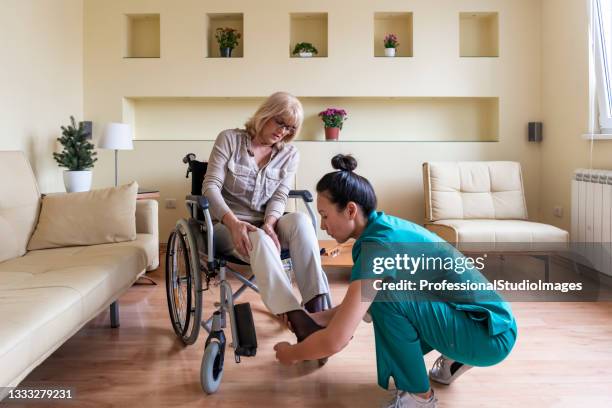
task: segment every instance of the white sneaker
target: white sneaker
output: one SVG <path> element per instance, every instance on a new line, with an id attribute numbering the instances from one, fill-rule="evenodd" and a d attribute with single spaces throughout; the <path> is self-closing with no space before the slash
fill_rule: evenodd
<path id="1" fill-rule="evenodd" d="M 461 363 L 441 355 L 434 363 L 429 373 L 429 378 L 438 383 L 448 385 L 455 381 L 461 375 L 473 367 L 469 365 Z"/>
<path id="2" fill-rule="evenodd" d="M 437 399 L 435 396 L 433 389 L 432 390 L 432 395 L 430 399 L 426 401 L 408 392 L 398 390 L 394 398 L 385 405 L 384 404 L 383 408 L 437 408 Z"/>

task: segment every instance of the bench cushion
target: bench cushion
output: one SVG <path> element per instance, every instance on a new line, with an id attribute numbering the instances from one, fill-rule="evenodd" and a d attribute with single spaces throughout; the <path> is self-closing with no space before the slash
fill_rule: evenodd
<path id="1" fill-rule="evenodd" d="M 465 243 L 477 243 L 488 250 L 521 251 L 533 251 L 550 249 L 550 243 L 557 243 L 566 244 L 569 240 L 568 232 L 551 225 L 521 220 L 500 220 L 478 219 L 476 220 L 441 220 L 426 224 L 426 228 L 435 233 L 448 242 L 457 243 L 464 248 L 471 247 Z"/>

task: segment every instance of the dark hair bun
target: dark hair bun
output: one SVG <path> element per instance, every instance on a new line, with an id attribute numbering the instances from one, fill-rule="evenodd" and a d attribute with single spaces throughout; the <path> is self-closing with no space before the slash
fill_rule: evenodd
<path id="1" fill-rule="evenodd" d="M 333 168 L 338 170 L 351 172 L 355 170 L 357 166 L 357 161 L 352 155 L 348 155 L 338 154 L 333 157 L 331 161 Z"/>

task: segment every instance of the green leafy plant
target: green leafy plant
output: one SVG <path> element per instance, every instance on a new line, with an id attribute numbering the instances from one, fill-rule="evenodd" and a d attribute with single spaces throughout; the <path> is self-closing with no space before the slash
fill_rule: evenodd
<path id="1" fill-rule="evenodd" d="M 314 54 L 318 54 L 318 50 L 313 46 L 313 44 L 306 42 L 302 42 L 296 44 L 292 53 L 294 55 L 298 54 L 301 52 L 310 52 Z"/>
<path id="2" fill-rule="evenodd" d="M 343 122 L 348 118 L 347 112 L 343 109 L 335 108 L 328 108 L 317 115 L 323 120 L 325 128 L 337 128 L 342 129 Z"/>
<path id="3" fill-rule="evenodd" d="M 97 159 L 95 156 L 98 154 L 94 151 L 94 146 L 87 138 L 87 134 L 84 129 L 82 123 L 79 123 L 78 127 L 73 116 L 70 116 L 71 123 L 68 127 L 61 126 L 62 136 L 57 139 L 63 147 L 62 153 L 53 153 L 53 157 L 60 167 L 64 167 L 71 171 L 80 171 L 92 169 Z"/>
<path id="4" fill-rule="evenodd" d="M 238 41 L 241 37 L 241 34 L 235 29 L 227 27 L 220 27 L 216 29 L 215 37 L 218 43 L 220 48 L 234 48 L 238 45 Z"/>

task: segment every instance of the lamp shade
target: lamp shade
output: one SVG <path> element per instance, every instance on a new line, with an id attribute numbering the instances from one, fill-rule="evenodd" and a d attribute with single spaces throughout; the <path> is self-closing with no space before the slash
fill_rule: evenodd
<path id="1" fill-rule="evenodd" d="M 102 149 L 123 150 L 132 150 L 133 148 L 131 127 L 129 124 L 119 123 L 108 123 L 105 128 L 103 134 L 98 143 L 98 147 Z"/>

